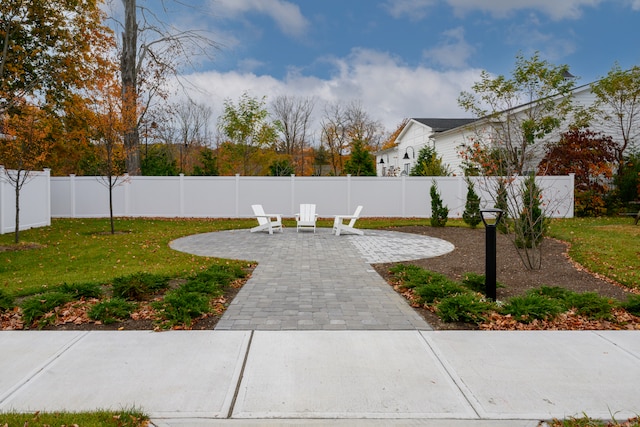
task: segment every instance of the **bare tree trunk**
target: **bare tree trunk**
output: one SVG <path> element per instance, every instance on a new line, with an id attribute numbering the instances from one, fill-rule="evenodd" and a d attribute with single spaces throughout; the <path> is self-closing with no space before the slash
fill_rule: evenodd
<path id="1" fill-rule="evenodd" d="M 123 118 L 125 122 L 124 141 L 125 149 L 127 154 L 126 161 L 127 170 L 130 175 L 140 175 L 139 135 L 137 105 L 138 98 L 137 93 L 138 88 L 136 64 L 137 60 L 137 35 L 138 29 L 136 11 L 136 0 L 122 0 L 125 10 L 125 27 L 122 35 L 123 47 L 121 62 L 122 94 L 123 106 Z"/>
<path id="2" fill-rule="evenodd" d="M 21 185 L 20 186 L 21 175 L 20 177 L 22 171 L 18 170 L 15 184 L 15 220 L 14 241 L 16 244 L 19 243 L 19 237 L 20 215 L 20 201 L 19 201 Z"/>

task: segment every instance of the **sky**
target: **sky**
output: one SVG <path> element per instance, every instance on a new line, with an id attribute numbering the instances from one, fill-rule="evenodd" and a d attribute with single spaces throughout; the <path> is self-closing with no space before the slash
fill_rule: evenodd
<path id="1" fill-rule="evenodd" d="M 178 28 L 204 30 L 220 45 L 212 59 L 195 59 L 194 68 L 184 69 L 184 75 L 196 88 L 190 95 L 195 101 L 211 106 L 215 118 L 222 112 L 224 99 L 235 102 L 245 93 L 258 98 L 265 96 L 268 103 L 280 95 L 316 98 L 314 120 L 317 127 L 326 103 L 358 101 L 372 119 L 379 121 L 390 132 L 405 118 L 456 118 L 471 117 L 456 104 L 461 91 L 469 91 L 484 69 L 492 75 L 511 76 L 518 53 L 530 58 L 535 52 L 554 65 L 569 65 L 578 85 L 590 83 L 605 75 L 617 63 L 624 69 L 640 64 L 640 0 L 193 0 L 163 0 L 169 21 Z M 149 7 L 158 7 L 160 0 L 145 0 Z"/>

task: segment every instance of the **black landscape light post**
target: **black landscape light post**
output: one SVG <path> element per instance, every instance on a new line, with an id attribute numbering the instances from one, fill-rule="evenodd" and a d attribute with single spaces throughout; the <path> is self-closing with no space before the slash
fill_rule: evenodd
<path id="1" fill-rule="evenodd" d="M 486 230 L 485 263 L 485 291 L 486 297 L 494 301 L 496 300 L 496 230 L 503 213 L 502 209 L 483 209 L 481 212 L 481 217 Z"/>

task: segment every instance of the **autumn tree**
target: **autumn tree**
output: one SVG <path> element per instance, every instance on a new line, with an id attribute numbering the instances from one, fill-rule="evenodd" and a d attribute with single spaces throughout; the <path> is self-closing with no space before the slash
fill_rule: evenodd
<path id="1" fill-rule="evenodd" d="M 628 70 L 622 70 L 617 64 L 608 72 L 607 76 L 592 84 L 591 89 L 596 96 L 596 101 L 594 105 L 594 114 L 603 130 L 614 138 L 617 170 L 618 174 L 623 174 L 625 165 L 624 158 L 627 151 L 638 138 L 640 134 L 640 66 L 635 66 Z"/>
<path id="2" fill-rule="evenodd" d="M 280 153 L 286 154 L 297 164 L 296 169 L 299 175 L 303 175 L 305 168 L 305 157 L 306 149 L 309 145 L 311 118 L 312 113 L 315 106 L 315 100 L 312 98 L 293 97 L 284 95 L 276 97 L 271 106 L 274 119 L 279 122 L 279 138 L 275 149 Z"/>
<path id="3" fill-rule="evenodd" d="M 273 145 L 277 137 L 277 124 L 269 121 L 269 115 L 265 105 L 265 98 L 257 99 L 245 92 L 235 105 L 231 99 L 226 99 L 224 103 L 224 111 L 218 120 L 218 126 L 221 132 L 234 144 L 238 147 L 242 158 L 242 175 L 253 175 L 257 170 L 257 162 L 252 163 L 253 158 L 259 154 L 258 150 L 263 147 Z"/>
<path id="4" fill-rule="evenodd" d="M 500 76 L 492 77 L 484 70 L 481 75 L 481 80 L 472 86 L 472 92 L 462 92 L 458 99 L 460 106 L 481 120 L 474 123 L 475 130 L 461 149 L 467 174 L 481 173 L 512 177 L 527 174 L 535 168 L 542 154 L 543 141 L 554 138 L 573 110 L 572 93 L 575 81 L 569 77 L 568 65 L 556 66 L 544 60 L 536 53 L 530 59 L 518 54 L 511 77 Z M 531 269 L 540 269 L 541 249 L 538 233 L 547 229 L 540 226 L 546 216 L 544 211 L 538 216 L 538 209 L 533 206 L 535 196 L 540 194 L 533 181 L 527 181 L 528 185 L 518 185 L 512 178 L 506 185 L 508 215 L 516 233 L 510 233 L 516 246 L 524 251 L 521 257 L 525 267 Z M 487 191 L 497 197 L 501 180 L 487 181 Z M 532 206 L 522 206 L 525 196 L 529 197 Z M 544 209 L 553 209 L 552 205 Z M 527 244 L 519 245 L 523 240 Z"/>
<path id="5" fill-rule="evenodd" d="M 182 30 L 168 25 L 159 19 L 158 14 L 145 7 L 136 0 L 121 0 L 124 7 L 124 15 L 123 22 L 116 21 L 120 26 L 122 37 L 120 64 L 123 108 L 129 121 L 125 125 L 124 141 L 127 154 L 127 169 L 130 175 L 140 175 L 140 128 L 147 114 L 157 100 L 166 98 L 167 94 L 165 84 L 170 77 L 182 82 L 180 71 L 191 62 L 193 57 L 202 55 L 209 56 L 212 49 L 217 48 L 217 44 L 202 32 L 191 30 Z M 163 1 L 160 6 L 167 15 L 171 12 Z M 174 3 L 184 6 L 180 1 Z"/>
<path id="6" fill-rule="evenodd" d="M 458 99 L 458 104 L 479 119 L 483 127 L 478 129 L 466 146 L 468 150 L 495 150 L 502 157 L 507 168 L 506 175 L 521 174 L 536 164 L 538 142 L 542 141 L 559 128 L 572 109 L 572 100 L 571 95 L 574 85 L 573 79 L 567 78 L 568 65 L 555 66 L 544 60 L 536 53 L 528 59 L 519 54 L 516 58 L 516 65 L 511 77 L 499 76 L 493 77 L 486 71 L 481 72 L 481 80 L 473 84 L 471 92 L 462 92 Z"/>
<path id="7" fill-rule="evenodd" d="M 340 103 L 340 102 L 329 104 L 325 107 L 324 114 L 321 124 L 321 142 L 326 149 L 333 174 L 337 175 L 343 172 L 345 157 L 352 149 L 355 141 L 359 141 L 369 150 L 375 151 L 379 150 L 383 127 L 380 123 L 370 118 L 359 102 L 353 101 L 347 104 Z"/>
<path id="8" fill-rule="evenodd" d="M 397 144 L 396 142 L 397 138 L 404 129 L 408 123 L 410 119 L 405 118 L 398 124 L 394 131 L 389 134 L 384 140 L 381 145 L 380 149 L 383 150 L 395 147 Z"/>
<path id="9" fill-rule="evenodd" d="M 560 143 L 548 145 L 546 154 L 538 167 L 538 173 L 542 175 L 567 175 L 571 173 L 575 174 L 575 185 L 576 215 L 581 216 L 597 216 L 606 212 L 604 196 L 610 190 L 609 185 L 617 159 L 617 145 L 611 137 L 590 130 L 572 129 L 561 135 Z"/>
<path id="10" fill-rule="evenodd" d="M 15 222 L 14 239 L 15 243 L 19 243 L 20 217 L 20 197 L 23 186 L 33 178 L 33 171 L 42 167 L 50 146 L 47 136 L 50 131 L 50 122 L 47 114 L 40 108 L 23 103 L 13 102 L 12 115 L 4 115 L 0 135 L 0 155 L 4 168 L 4 176 L 0 178 L 5 180 L 14 188 L 15 198 Z"/>
<path id="11" fill-rule="evenodd" d="M 100 55 L 102 48 L 110 39 L 110 32 L 102 23 L 104 16 L 99 7 L 99 0 L 90 0 L 79 2 L 75 0 L 34 0 L 26 2 L 21 0 L 3 0 L 0 5 L 0 115 L 9 112 L 12 106 L 19 104 L 26 100 L 37 100 L 56 107 L 71 94 L 92 84 L 94 71 L 102 66 L 104 59 Z"/>
<path id="12" fill-rule="evenodd" d="M 123 142 L 123 137 L 127 113 L 132 113 L 123 109 L 120 84 L 115 77 L 105 79 L 100 82 L 94 93 L 92 107 L 95 117 L 93 121 L 94 137 L 94 144 L 96 148 L 96 158 L 93 175 L 107 188 L 109 196 L 110 228 L 111 234 L 115 233 L 113 209 L 113 191 L 115 187 L 123 184 L 126 180 L 125 174 L 126 170 L 125 166 L 126 152 Z"/>

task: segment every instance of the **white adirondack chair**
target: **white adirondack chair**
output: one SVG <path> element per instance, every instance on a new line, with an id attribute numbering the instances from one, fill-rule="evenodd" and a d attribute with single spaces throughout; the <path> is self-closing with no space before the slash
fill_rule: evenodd
<path id="1" fill-rule="evenodd" d="M 280 214 L 265 214 L 264 210 L 262 205 L 257 204 L 252 206 L 253 212 L 258 222 L 258 226 L 251 228 L 249 232 L 267 231 L 272 235 L 274 230 L 278 230 L 282 233 L 282 219 Z"/>
<path id="2" fill-rule="evenodd" d="M 354 228 L 356 222 L 359 217 L 363 207 L 358 205 L 353 215 L 338 215 L 334 217 L 333 233 L 337 236 L 344 233 L 348 233 L 352 234 L 363 235 L 364 233 L 362 230 Z M 349 222 L 345 224 L 345 220 L 349 220 Z"/>
<path id="3" fill-rule="evenodd" d="M 315 234 L 316 228 L 316 223 L 318 215 L 315 213 L 316 208 L 316 204 L 300 204 L 300 211 L 295 216 L 297 223 L 297 233 L 300 229 L 307 228 L 312 228 Z"/>

